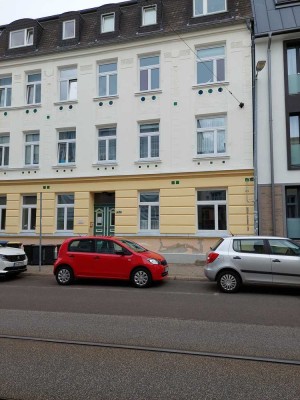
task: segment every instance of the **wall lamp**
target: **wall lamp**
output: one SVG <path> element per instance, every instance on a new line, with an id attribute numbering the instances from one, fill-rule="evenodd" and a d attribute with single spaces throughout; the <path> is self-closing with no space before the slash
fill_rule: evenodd
<path id="1" fill-rule="evenodd" d="M 258 73 L 264 69 L 266 62 L 265 60 L 261 60 L 257 62 L 256 65 L 256 78 L 258 74 Z"/>

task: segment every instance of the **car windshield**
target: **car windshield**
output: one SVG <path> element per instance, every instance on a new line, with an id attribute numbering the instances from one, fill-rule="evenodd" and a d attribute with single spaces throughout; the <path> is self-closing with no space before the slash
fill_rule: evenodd
<path id="1" fill-rule="evenodd" d="M 140 245 L 132 241 L 126 240 L 121 240 L 119 241 L 123 243 L 131 249 L 135 251 L 136 252 L 140 252 L 138 253 L 145 252 L 148 250 L 146 249 Z"/>

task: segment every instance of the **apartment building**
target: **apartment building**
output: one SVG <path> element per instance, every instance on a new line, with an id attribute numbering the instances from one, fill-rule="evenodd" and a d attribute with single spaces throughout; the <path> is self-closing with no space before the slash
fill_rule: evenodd
<path id="1" fill-rule="evenodd" d="M 0 28 L 0 238 L 21 241 L 26 244 L 37 243 L 41 234 L 44 243 L 58 244 L 67 236 L 93 234 L 127 236 L 152 249 L 168 254 L 171 260 L 191 260 L 199 258 L 217 238 L 229 234 L 252 234 L 254 229 L 251 56 L 251 35 L 249 29 L 251 7 L 248 1 L 224 0 L 201 1 L 197 0 L 137 0 L 37 19 L 22 19 Z"/>
<path id="2" fill-rule="evenodd" d="M 300 239 L 300 1 L 283 0 L 261 1 L 253 0 L 255 55 L 257 68 L 255 81 L 256 85 L 256 116 L 257 162 L 258 180 L 257 201 L 259 213 L 259 234 L 283 235 L 295 239 Z M 266 66 L 260 71 L 265 62 Z"/>

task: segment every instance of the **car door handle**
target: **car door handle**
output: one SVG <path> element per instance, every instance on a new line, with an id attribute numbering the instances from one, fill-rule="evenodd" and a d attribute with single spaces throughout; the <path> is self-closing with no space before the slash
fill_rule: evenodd
<path id="1" fill-rule="evenodd" d="M 238 256 L 234 256 L 236 257 L 233 257 L 233 259 L 240 259 L 242 258 Z"/>
<path id="2" fill-rule="evenodd" d="M 273 259 L 272 262 L 276 262 L 277 263 L 282 262 L 278 259 Z"/>

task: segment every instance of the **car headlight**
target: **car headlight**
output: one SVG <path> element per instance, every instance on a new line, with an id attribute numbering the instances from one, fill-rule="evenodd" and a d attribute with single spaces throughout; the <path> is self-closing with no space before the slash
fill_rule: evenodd
<path id="1" fill-rule="evenodd" d="M 5 255 L 0 254 L 0 260 L 2 260 L 6 261 L 7 259 Z"/>
<path id="2" fill-rule="evenodd" d="M 148 258 L 147 261 L 153 264 L 158 265 L 159 263 L 159 261 L 155 259 L 151 258 Z"/>

